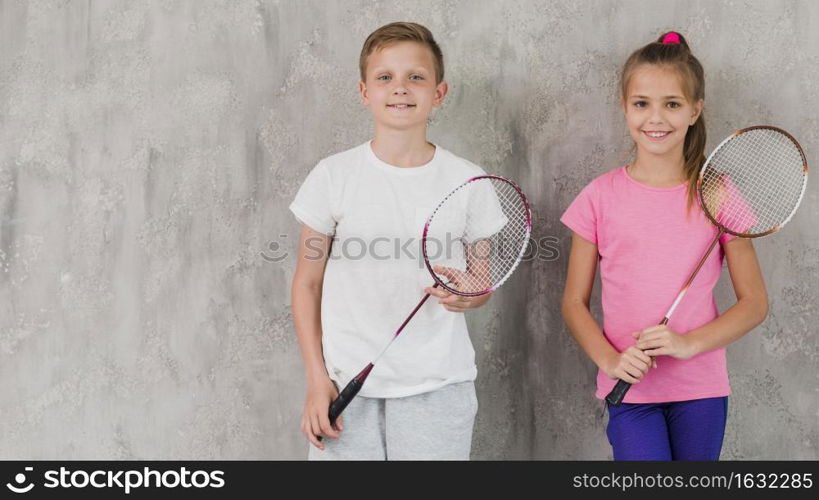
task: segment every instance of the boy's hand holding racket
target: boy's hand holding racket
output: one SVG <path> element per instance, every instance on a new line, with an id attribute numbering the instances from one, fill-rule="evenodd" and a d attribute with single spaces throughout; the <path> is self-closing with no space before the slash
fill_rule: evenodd
<path id="1" fill-rule="evenodd" d="M 463 296 L 452 293 L 444 289 L 430 286 L 425 289 L 425 292 L 439 299 L 439 303 L 443 305 L 446 310 L 453 312 L 463 312 L 468 309 L 480 307 L 488 301 L 491 293 L 480 296 Z M 465 281 L 466 277 L 463 271 L 442 266 L 434 266 L 434 271 L 443 276 L 457 287 L 461 286 L 460 284 Z"/>
<path id="2" fill-rule="evenodd" d="M 308 393 L 306 399 L 301 422 L 301 432 L 315 446 L 323 450 L 324 446 L 321 442 L 321 436 L 338 439 L 343 428 L 343 419 L 340 415 L 333 425 L 330 421 L 328 414 L 328 409 L 332 401 L 338 397 L 338 391 L 335 385 L 329 377 L 325 376 L 324 378 L 314 382 L 308 382 Z"/>

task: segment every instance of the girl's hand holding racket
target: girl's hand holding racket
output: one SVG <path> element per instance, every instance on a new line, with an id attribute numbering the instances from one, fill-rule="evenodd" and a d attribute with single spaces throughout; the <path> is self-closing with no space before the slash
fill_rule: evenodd
<path id="1" fill-rule="evenodd" d="M 326 377 L 321 380 L 312 383 L 308 382 L 308 391 L 303 411 L 301 423 L 301 430 L 304 436 L 315 446 L 323 450 L 325 446 L 320 442 L 322 436 L 338 439 L 343 428 L 343 418 L 339 416 L 334 425 L 331 425 L 328 415 L 328 409 L 331 403 L 338 395 L 338 391 L 330 378 Z"/>
<path id="2" fill-rule="evenodd" d="M 632 334 L 637 340 L 636 347 L 645 354 L 652 357 L 661 355 L 665 355 L 680 359 L 688 359 L 692 357 L 696 354 L 696 348 L 686 336 L 679 334 L 671 329 L 666 325 L 657 325 Z"/>
<path id="3" fill-rule="evenodd" d="M 635 345 L 612 357 L 607 366 L 601 367 L 609 378 L 624 380 L 630 384 L 636 384 L 648 371 L 652 364 L 653 360 Z"/>
<path id="4" fill-rule="evenodd" d="M 445 309 L 451 312 L 463 312 L 469 309 L 480 307 L 486 303 L 490 297 L 491 293 L 479 296 L 470 297 L 457 295 L 441 288 L 433 287 L 426 287 L 425 292 L 439 299 L 439 303 L 443 305 Z M 442 266 L 434 266 L 434 271 L 439 274 L 445 277 L 452 283 L 457 286 L 464 281 L 464 272 L 456 269 L 449 268 Z"/>

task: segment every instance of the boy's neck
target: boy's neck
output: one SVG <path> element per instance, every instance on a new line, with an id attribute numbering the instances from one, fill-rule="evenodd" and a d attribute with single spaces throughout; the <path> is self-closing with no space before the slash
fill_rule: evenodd
<path id="1" fill-rule="evenodd" d="M 397 167 L 410 168 L 424 165 L 431 161 L 435 152 L 435 146 L 428 142 L 426 136 L 426 127 L 420 130 L 380 130 L 376 126 L 376 133 L 371 145 L 373 152 L 381 161 Z"/>
<path id="2" fill-rule="evenodd" d="M 684 160 L 680 158 L 656 156 L 651 155 L 648 159 L 644 156 L 638 155 L 634 162 L 628 166 L 628 172 L 630 177 L 641 183 L 655 187 L 674 187 L 686 182 L 684 167 Z"/>

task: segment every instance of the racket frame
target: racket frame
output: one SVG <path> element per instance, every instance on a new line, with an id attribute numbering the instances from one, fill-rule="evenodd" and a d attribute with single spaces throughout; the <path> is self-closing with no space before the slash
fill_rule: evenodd
<path id="1" fill-rule="evenodd" d="M 808 166 L 805 154 L 801 146 L 791 134 L 780 128 L 768 125 L 757 125 L 738 130 L 723 140 L 712 152 L 701 168 L 698 176 L 697 189 L 698 200 L 703 211 L 712 224 L 724 232 L 738 237 L 747 238 L 755 238 L 762 237 L 777 232 L 788 223 L 795 214 L 803 199 L 807 184 L 808 170 Z M 802 160 L 804 173 L 802 187 L 799 197 L 791 212 L 785 220 L 773 228 L 761 233 L 747 233 L 737 232 L 729 229 L 717 221 L 715 217 L 710 213 L 703 197 L 702 185 L 707 165 L 711 163 L 717 153 L 725 144 L 742 135 L 753 130 L 770 130 L 781 134 L 788 138 L 796 148 L 799 153 Z"/>

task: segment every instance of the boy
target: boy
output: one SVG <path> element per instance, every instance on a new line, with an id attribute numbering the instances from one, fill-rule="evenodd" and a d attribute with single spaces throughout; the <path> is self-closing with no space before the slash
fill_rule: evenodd
<path id="1" fill-rule="evenodd" d="M 300 428 L 310 443 L 309 460 L 339 459 L 468 459 L 476 410 L 474 353 L 462 311 L 484 305 L 489 295 L 467 299 L 430 286 L 433 281 L 418 257 L 418 242 L 426 218 L 446 194 L 472 176 L 485 174 L 479 167 L 427 141 L 427 121 L 433 108 L 440 107 L 447 93 L 442 54 L 430 31 L 416 23 L 393 23 L 377 29 L 365 41 L 360 58 L 359 96 L 374 118 L 375 134 L 372 141 L 325 159 L 310 172 L 290 208 L 302 225 L 297 267 L 292 284 L 292 312 L 306 371 L 308 389 Z M 425 291 L 440 299 L 426 303 L 374 369 L 333 429 L 328 418 L 328 406 L 337 395 L 337 386 L 344 386 L 380 351 Z"/>

